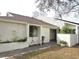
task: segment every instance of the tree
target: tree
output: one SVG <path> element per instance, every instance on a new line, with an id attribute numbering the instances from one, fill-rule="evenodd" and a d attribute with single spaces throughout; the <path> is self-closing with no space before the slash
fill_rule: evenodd
<path id="1" fill-rule="evenodd" d="M 79 0 L 36 0 L 37 6 L 38 9 L 39 7 L 39 10 L 44 11 L 50 11 L 52 9 L 56 12 L 57 16 L 58 14 L 60 18 L 61 17 L 62 20 L 62 15 L 67 14 L 71 13 L 69 12 L 74 12 L 79 13 Z"/>

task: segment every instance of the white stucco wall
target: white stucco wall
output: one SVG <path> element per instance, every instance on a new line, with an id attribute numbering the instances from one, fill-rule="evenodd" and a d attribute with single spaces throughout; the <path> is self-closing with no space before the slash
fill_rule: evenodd
<path id="1" fill-rule="evenodd" d="M 45 43 L 49 42 L 50 38 L 50 29 L 46 27 L 42 27 L 42 29 L 41 36 L 44 36 L 45 37 L 44 40 Z M 41 37 L 41 38 L 42 38 L 43 37 Z"/>
<path id="2" fill-rule="evenodd" d="M 12 40 L 14 38 L 14 36 L 17 36 L 19 40 L 19 38 L 24 38 L 24 35 L 25 35 L 25 25 L 24 24 L 19 24 L 19 23 L 2 22 L 0 21 L 0 39 L 1 41 Z M 15 32 L 15 33 L 14 32 Z M 14 34 L 13 33 L 14 33 Z"/>
<path id="3" fill-rule="evenodd" d="M 79 26 L 77 24 L 76 26 L 76 31 L 75 31 L 77 36 L 78 42 L 79 44 Z"/>
<path id="4" fill-rule="evenodd" d="M 58 45 L 61 40 L 66 41 L 68 46 L 71 47 L 78 43 L 77 35 L 75 34 L 57 34 L 57 43 Z"/>
<path id="5" fill-rule="evenodd" d="M 77 35 L 75 34 L 70 34 L 70 42 L 71 46 L 73 46 L 77 44 L 78 44 L 78 42 Z"/>

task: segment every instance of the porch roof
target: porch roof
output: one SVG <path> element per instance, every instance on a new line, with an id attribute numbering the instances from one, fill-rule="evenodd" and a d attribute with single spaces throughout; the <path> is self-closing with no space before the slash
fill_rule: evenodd
<path id="1" fill-rule="evenodd" d="M 57 20 L 63 21 L 69 23 L 77 25 L 79 25 L 79 23 L 71 21 L 61 19 L 55 18 Z"/>

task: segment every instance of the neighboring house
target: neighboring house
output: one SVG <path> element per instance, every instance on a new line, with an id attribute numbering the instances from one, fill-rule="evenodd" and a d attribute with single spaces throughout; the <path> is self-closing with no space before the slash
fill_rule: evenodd
<path id="1" fill-rule="evenodd" d="M 44 43 L 49 43 L 47 42 L 54 41 L 52 39 L 56 40 L 56 36 L 57 32 L 56 33 L 57 27 L 58 26 L 53 25 L 38 19 L 32 17 L 24 16 L 12 13 L 8 13 L 7 16 L 0 16 L 0 41 L 8 41 L 6 40 L 11 41 L 17 39 L 22 39 L 27 38 L 27 43 L 26 41 L 27 45 L 28 46 L 37 44 L 41 44 L 42 43 L 42 39 L 44 39 Z"/>

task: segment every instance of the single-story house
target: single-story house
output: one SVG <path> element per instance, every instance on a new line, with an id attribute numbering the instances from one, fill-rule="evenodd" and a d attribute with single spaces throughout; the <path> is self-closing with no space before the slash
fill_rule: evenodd
<path id="1" fill-rule="evenodd" d="M 24 45 L 24 46 L 20 45 L 19 47 L 21 47 L 22 46 L 23 48 L 26 47 L 30 47 L 28 46 L 38 44 L 47 43 L 51 41 L 56 41 L 57 27 L 58 26 L 53 25 L 38 19 L 32 17 L 24 16 L 12 13 L 9 12 L 7 15 L 8 16 L 0 16 L 0 42 L 5 42 L 9 41 L 7 42 L 14 41 L 21 39 L 27 39 Z M 4 51 L 2 50 L 6 49 L 8 52 L 7 48 L 9 47 L 9 51 L 11 47 L 12 50 L 13 46 L 7 46 L 6 47 L 3 45 L 0 45 L 0 51 Z M 16 46 L 14 49 L 18 49 Z M 5 48 L 2 47 L 4 46 Z M 10 43 L 9 45 L 11 45 Z M 55 40 L 52 40 L 53 39 Z"/>

